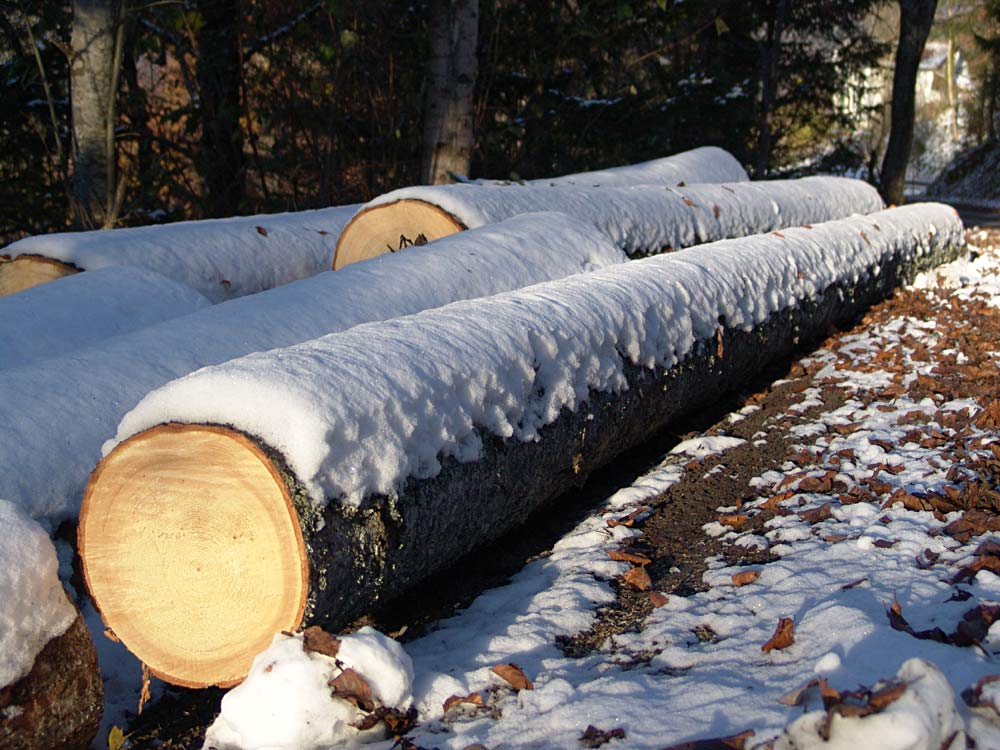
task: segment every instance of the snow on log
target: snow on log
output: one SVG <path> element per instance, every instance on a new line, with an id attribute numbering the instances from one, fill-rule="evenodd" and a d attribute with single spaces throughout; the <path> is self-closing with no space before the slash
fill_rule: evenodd
<path id="1" fill-rule="evenodd" d="M 144 269 L 132 267 L 112 267 L 94 272 L 67 277 L 56 284 L 39 285 L 14 295 L 0 297 L 0 320 L 7 321 L 7 325 L 0 327 L 0 369 L 23 366 L 40 359 L 61 355 L 106 339 L 191 313 L 211 304 L 203 295 L 181 283 Z"/>
<path id="2" fill-rule="evenodd" d="M 863 181 L 836 177 L 812 177 L 797 180 L 701 184 L 682 187 L 651 185 L 596 187 L 572 184 L 556 188 L 534 185 L 484 185 L 466 184 L 404 188 L 386 194 L 365 205 L 346 226 L 337 243 L 334 268 L 472 228 L 490 224 L 528 211 L 554 210 L 592 222 L 629 256 L 648 255 L 709 242 L 842 218 L 855 213 L 869 213 L 884 208 L 876 189 Z"/>
<path id="3" fill-rule="evenodd" d="M 806 228 L 736 240 L 637 261 L 374 325 L 365 325 L 289 348 L 257 353 L 188 375 L 150 394 L 124 418 L 87 488 L 81 513 L 80 545 L 87 582 L 106 622 L 136 655 L 167 680 L 190 686 L 238 681 L 276 632 L 312 622 L 335 628 L 521 522 L 543 502 L 583 481 L 588 473 L 684 414 L 703 407 L 803 341 L 825 335 L 831 325 L 851 319 L 915 272 L 956 256 L 962 245 L 962 225 L 953 208 L 923 204 Z"/>
<path id="4" fill-rule="evenodd" d="M 120 418 L 151 390 L 199 368 L 253 352 L 294 344 L 362 323 L 409 314 L 469 297 L 484 296 L 625 261 L 624 255 L 590 226 L 556 214 L 535 214 L 459 235 L 418 253 L 392 255 L 336 273 L 328 272 L 262 293 L 215 306 L 34 365 L 0 372 L 0 495 L 22 506 L 34 517 L 59 521 L 75 517 L 90 472 L 101 455 L 101 444 L 114 433 Z"/>
<path id="5" fill-rule="evenodd" d="M 103 711 L 103 685 L 91 636 L 82 618 L 70 602 L 58 578 L 56 552 L 46 532 L 20 509 L 9 502 L 0 500 L 0 673 L 0 746 L 8 750 L 36 750 L 40 748 L 86 748 L 96 734 Z"/>
<path id="6" fill-rule="evenodd" d="M 749 176 L 737 159 L 728 152 L 718 147 L 706 146 L 641 163 L 600 170 L 572 174 L 551 178 L 544 178 L 528 181 L 529 184 L 550 185 L 622 186 L 627 185 L 654 184 L 677 185 L 687 183 L 724 183 L 749 181 Z"/>
<path id="7" fill-rule="evenodd" d="M 258 292 L 324 271 L 331 268 L 335 241 L 358 206 L 352 205 L 299 212 L 183 222 L 121 229 L 48 234 L 24 238 L 0 250 L 0 295 L 9 294 L 79 271 L 90 271 L 113 266 L 134 266 L 149 269 L 194 288 L 214 303 Z"/>

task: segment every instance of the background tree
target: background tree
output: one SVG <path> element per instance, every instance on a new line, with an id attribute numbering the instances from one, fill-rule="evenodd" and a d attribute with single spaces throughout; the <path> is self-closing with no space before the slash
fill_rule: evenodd
<path id="1" fill-rule="evenodd" d="M 882 164 L 879 187 L 884 200 L 890 204 L 902 204 L 904 199 L 905 174 L 913 142 L 915 107 L 915 91 L 918 69 L 925 44 L 934 20 L 937 0 L 899 0 L 900 16 L 900 30 L 895 57 L 891 105 L 891 117 L 889 138 Z"/>
<path id="2" fill-rule="evenodd" d="M 432 0 L 429 24 L 430 55 L 424 121 L 421 181 L 430 185 L 450 182 L 449 173 L 467 175 L 470 169 L 474 140 L 474 106 L 473 97 L 477 75 L 477 48 L 479 17 L 479 0 Z"/>

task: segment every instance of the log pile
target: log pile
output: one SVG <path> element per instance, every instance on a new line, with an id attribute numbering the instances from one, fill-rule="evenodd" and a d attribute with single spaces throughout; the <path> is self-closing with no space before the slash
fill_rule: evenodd
<path id="1" fill-rule="evenodd" d="M 107 624 L 158 676 L 183 685 L 230 684 L 243 678 L 252 655 L 267 645 L 275 631 L 313 623 L 335 628 L 517 524 L 540 505 L 584 480 L 587 474 L 684 414 L 703 407 L 796 347 L 853 318 L 920 270 L 952 258 L 962 249 L 961 224 L 953 210 L 930 204 L 708 246 L 696 252 L 653 258 L 476 302 L 462 303 L 379 326 L 365 326 L 277 352 L 255 355 L 201 371 L 151 394 L 122 421 L 115 446 L 94 472 L 81 511 L 81 552 L 88 584 Z M 271 416 L 247 404 L 279 405 Z"/>

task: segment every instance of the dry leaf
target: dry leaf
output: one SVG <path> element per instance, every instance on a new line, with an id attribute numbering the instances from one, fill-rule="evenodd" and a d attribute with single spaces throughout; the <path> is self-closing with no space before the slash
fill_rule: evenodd
<path id="1" fill-rule="evenodd" d="M 715 218 L 719 218 L 720 212 L 719 206 L 714 204 L 713 205 L 713 213 Z"/>
<path id="2" fill-rule="evenodd" d="M 760 572 L 757 570 L 750 569 L 752 570 L 745 570 L 732 575 L 732 581 L 735 587 L 741 587 L 754 582 L 759 578 Z"/>
<path id="3" fill-rule="evenodd" d="M 694 202 L 687 198 L 683 198 L 684 202 L 687 206 L 693 207 L 697 205 Z"/>
<path id="4" fill-rule="evenodd" d="M 800 706 L 805 705 L 807 693 L 814 688 L 818 687 L 825 707 L 829 708 L 832 704 L 841 700 L 841 694 L 829 685 L 824 678 L 818 677 L 810 680 L 798 688 L 782 696 L 778 701 L 784 705 L 793 706 Z"/>
<path id="5" fill-rule="evenodd" d="M 533 690 L 533 684 L 524 674 L 520 667 L 514 663 L 496 665 L 490 669 L 492 672 L 502 678 L 516 690 Z"/>
<path id="6" fill-rule="evenodd" d="M 762 652 L 769 653 L 773 650 L 780 650 L 791 646 L 794 642 L 794 622 L 792 618 L 785 618 L 780 618 L 775 631 L 771 638 L 761 647 Z"/>
<path id="7" fill-rule="evenodd" d="M 314 652 L 322 654 L 332 658 L 336 658 L 341 642 L 336 638 L 318 626 L 309 626 L 303 633 L 303 650 L 307 653 Z"/>
<path id="8" fill-rule="evenodd" d="M 631 569 L 622 576 L 622 579 L 631 586 L 641 591 L 647 591 L 652 587 L 652 582 L 648 573 L 645 568 L 640 566 Z"/>
<path id="9" fill-rule="evenodd" d="M 625 729 L 619 727 L 606 731 L 599 729 L 589 724 L 579 739 L 580 742 L 587 747 L 596 748 L 601 746 L 613 739 L 626 739 Z"/>
<path id="10" fill-rule="evenodd" d="M 612 561 L 629 562 L 638 565 L 646 565 L 651 563 L 651 559 L 641 554 L 630 552 L 626 550 L 608 550 L 607 555 Z"/>
<path id="11" fill-rule="evenodd" d="M 667 604 L 669 600 L 667 596 L 659 592 L 649 592 L 649 600 L 654 608 L 659 608 Z"/>
<path id="12" fill-rule="evenodd" d="M 738 528 L 744 525 L 748 521 L 749 517 L 744 514 L 733 514 L 729 515 L 721 515 L 718 520 L 722 525 L 734 528 Z"/>
<path id="13" fill-rule="evenodd" d="M 443 710 L 446 713 L 454 707 L 464 704 L 480 707 L 484 705 L 481 693 L 475 692 L 465 696 L 457 695 L 452 695 L 444 701 Z"/>
<path id="14" fill-rule="evenodd" d="M 716 332 L 716 356 L 721 360 L 724 356 L 724 350 L 723 329 L 719 327 Z"/>
<path id="15" fill-rule="evenodd" d="M 725 737 L 688 741 L 662 748 L 659 750 L 745 750 L 747 741 L 756 733 L 752 730 L 747 730 L 738 734 Z"/>
<path id="16" fill-rule="evenodd" d="M 327 683 L 333 688 L 332 696 L 348 701 L 363 711 L 370 712 L 375 708 L 370 687 L 365 679 L 355 670 L 348 668 Z"/>
<path id="17" fill-rule="evenodd" d="M 261 236 L 267 237 L 268 235 L 268 231 L 262 226 L 256 226 L 255 228 L 258 234 L 263 235 Z"/>
<path id="18" fill-rule="evenodd" d="M 828 502 L 817 508 L 803 512 L 798 514 L 801 519 L 810 524 L 816 524 L 832 517 L 831 507 L 829 502 Z"/>

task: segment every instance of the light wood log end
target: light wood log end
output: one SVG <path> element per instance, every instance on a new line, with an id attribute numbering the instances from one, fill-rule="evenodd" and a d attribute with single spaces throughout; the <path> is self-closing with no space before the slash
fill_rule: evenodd
<path id="1" fill-rule="evenodd" d="M 0 296 L 8 295 L 79 272 L 78 268 L 66 263 L 41 256 L 26 255 L 6 260 L 0 257 Z"/>
<path id="2" fill-rule="evenodd" d="M 189 687 L 230 686 L 243 680 L 255 655 L 264 650 L 278 631 L 295 630 L 302 620 L 308 588 L 308 562 L 299 521 L 283 481 L 273 463 L 253 441 L 237 431 L 218 426 L 165 424 L 138 434 L 116 447 L 95 469 L 85 494 L 80 516 L 79 543 L 86 581 L 106 624 L 154 674 L 171 683 Z"/>
<path id="3" fill-rule="evenodd" d="M 362 210 L 346 226 L 339 237 L 334 257 L 333 269 L 337 270 L 349 264 L 403 249 L 412 245 L 421 245 L 466 229 L 465 225 L 455 217 L 438 206 L 419 200 L 405 199 L 396 202 L 378 205 Z"/>

